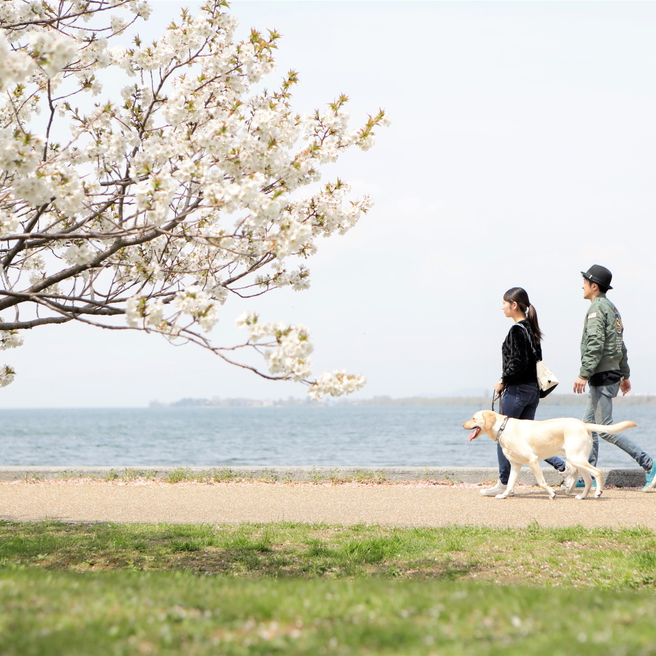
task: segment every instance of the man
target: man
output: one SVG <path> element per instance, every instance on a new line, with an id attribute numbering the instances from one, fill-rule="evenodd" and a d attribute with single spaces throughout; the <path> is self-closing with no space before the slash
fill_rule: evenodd
<path id="1" fill-rule="evenodd" d="M 616 307 L 606 298 L 606 292 L 611 289 L 612 274 L 606 267 L 594 265 L 583 274 L 583 298 L 592 302 L 586 315 L 581 343 L 581 366 L 579 376 L 574 383 L 574 392 L 578 394 L 585 393 L 586 383 L 589 387 L 588 399 L 583 422 L 607 425 L 613 423 L 612 414 L 613 400 L 621 389 L 623 396 L 631 390 L 630 375 L 626 348 L 623 339 L 623 326 L 621 317 Z M 642 491 L 646 491 L 656 486 L 656 464 L 652 458 L 632 441 L 623 435 L 613 435 L 606 433 L 593 433 L 593 445 L 589 460 L 591 464 L 596 466 L 599 446 L 598 437 L 619 447 L 631 456 L 646 471 L 646 484 Z"/>

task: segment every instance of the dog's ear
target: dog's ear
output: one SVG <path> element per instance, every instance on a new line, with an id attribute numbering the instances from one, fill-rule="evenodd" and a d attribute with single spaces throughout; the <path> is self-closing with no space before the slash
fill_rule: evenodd
<path id="1" fill-rule="evenodd" d="M 496 418 L 496 414 L 494 412 L 486 410 L 487 411 L 483 411 L 484 423 L 484 430 L 490 430 L 493 426 L 495 422 Z"/>

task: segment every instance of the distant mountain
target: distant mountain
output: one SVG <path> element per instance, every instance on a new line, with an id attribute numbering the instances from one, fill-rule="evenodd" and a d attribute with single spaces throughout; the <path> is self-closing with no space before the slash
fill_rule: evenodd
<path id="1" fill-rule="evenodd" d="M 346 398 L 335 400 L 325 399 L 320 402 L 313 402 L 309 398 L 299 399 L 293 398 L 274 400 L 261 400 L 240 398 L 222 399 L 215 397 L 211 399 L 202 399 L 186 398 L 170 403 L 162 403 L 154 400 L 148 405 L 155 408 L 168 407 L 265 407 L 352 406 L 384 407 L 389 406 L 469 406 L 490 407 L 492 392 L 481 394 L 481 389 L 459 390 L 452 396 L 421 396 L 398 398 L 382 395 L 370 399 Z M 587 395 L 563 394 L 553 393 L 540 401 L 541 405 L 556 406 L 583 406 L 587 401 Z M 643 395 L 635 394 L 624 397 L 617 397 L 614 402 L 619 405 L 656 406 L 656 395 Z"/>
<path id="2" fill-rule="evenodd" d="M 455 390 L 454 392 L 447 394 L 439 395 L 442 397 L 447 397 L 451 398 L 456 397 L 491 397 L 492 393 L 492 389 L 478 388 L 465 388 L 463 389 Z"/>
<path id="3" fill-rule="evenodd" d="M 292 397 L 285 400 L 264 400 L 241 398 L 223 398 L 213 397 L 212 399 L 202 398 L 184 398 L 173 402 L 167 403 L 161 402 L 156 400 L 149 403 L 149 407 L 156 408 L 173 407 L 177 408 L 184 407 L 271 407 L 296 406 L 302 406 L 313 405 L 313 403 L 309 398 L 305 399 L 296 399 Z"/>

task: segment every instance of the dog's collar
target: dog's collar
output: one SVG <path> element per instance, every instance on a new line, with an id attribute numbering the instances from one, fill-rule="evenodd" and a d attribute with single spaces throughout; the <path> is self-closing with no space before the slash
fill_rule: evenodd
<path id="1" fill-rule="evenodd" d="M 497 442 L 505 429 L 508 422 L 509 418 L 508 416 L 505 416 L 503 421 L 498 431 L 497 432 Z"/>

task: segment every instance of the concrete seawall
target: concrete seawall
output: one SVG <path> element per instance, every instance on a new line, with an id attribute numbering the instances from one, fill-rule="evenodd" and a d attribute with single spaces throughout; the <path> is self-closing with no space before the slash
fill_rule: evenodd
<path id="1" fill-rule="evenodd" d="M 164 480 L 170 481 L 209 478 L 215 481 L 244 479 L 277 482 L 394 482 L 431 481 L 441 483 L 467 483 L 471 484 L 493 482 L 497 480 L 497 469 L 489 467 L 311 467 L 301 466 L 275 467 L 244 466 L 229 467 L 202 467 L 181 465 L 173 467 L 136 466 L 132 467 L 114 466 L 65 467 L 61 466 L 0 467 L 0 482 L 6 482 L 23 480 L 42 481 L 82 478 L 105 480 L 134 480 L 140 478 Z M 622 487 L 642 487 L 645 483 L 645 472 L 639 468 L 623 469 L 601 468 L 604 478 L 604 484 Z M 562 479 L 553 468 L 549 467 L 542 470 L 549 485 L 558 485 Z M 520 473 L 519 483 L 535 484 L 535 477 L 526 465 Z"/>

